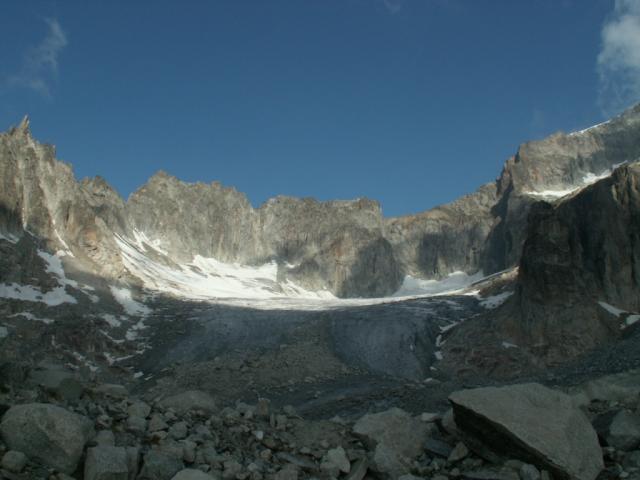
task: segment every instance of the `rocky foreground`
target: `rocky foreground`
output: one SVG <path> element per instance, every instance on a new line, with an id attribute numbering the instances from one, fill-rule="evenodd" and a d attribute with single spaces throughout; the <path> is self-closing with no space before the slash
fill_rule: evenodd
<path id="1" fill-rule="evenodd" d="M 301 418 L 292 407 L 273 409 L 268 399 L 258 399 L 254 406 L 240 402 L 230 406 L 219 405 L 207 392 L 193 390 L 149 399 L 149 395 L 134 396 L 122 385 L 93 383 L 59 365 L 43 364 L 32 370 L 2 369 L 0 440 L 1 479 L 164 480 L 263 480 L 294 480 L 301 478 L 360 480 L 364 478 L 412 480 L 416 478 L 485 480 L 604 479 L 617 478 L 640 479 L 640 371 L 603 378 L 564 392 L 533 383 L 459 390 L 448 397 L 452 408 L 445 412 L 426 412 L 416 416 L 397 408 L 365 415 L 356 419 L 311 420 Z"/>

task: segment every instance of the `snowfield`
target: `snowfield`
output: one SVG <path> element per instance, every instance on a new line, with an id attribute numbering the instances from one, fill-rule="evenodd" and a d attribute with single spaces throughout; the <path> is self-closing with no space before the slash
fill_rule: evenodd
<path id="1" fill-rule="evenodd" d="M 278 266 L 276 261 L 257 266 L 251 266 L 222 262 L 196 255 L 190 263 L 179 263 L 170 258 L 159 240 L 151 240 L 142 232 L 135 230 L 133 239 L 116 235 L 115 240 L 120 249 L 124 265 L 131 274 L 141 280 L 145 288 L 152 292 L 162 293 L 184 299 L 236 305 L 262 309 L 294 309 L 317 310 L 331 308 L 377 304 L 460 292 L 483 277 L 481 272 L 471 275 L 461 272 L 455 272 L 441 280 L 424 280 L 406 276 L 400 289 L 390 297 L 374 298 L 340 299 L 327 290 L 314 291 L 306 289 L 289 280 L 278 279 Z M 123 301 L 116 287 L 112 287 L 112 293 L 123 305 L 130 300 Z"/>

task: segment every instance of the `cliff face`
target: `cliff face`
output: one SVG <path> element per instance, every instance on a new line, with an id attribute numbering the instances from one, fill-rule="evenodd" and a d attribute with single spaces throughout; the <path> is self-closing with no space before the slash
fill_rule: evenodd
<path id="1" fill-rule="evenodd" d="M 170 267 L 188 264 L 197 257 L 212 258 L 222 262 L 256 266 L 271 262 L 277 266 L 277 282 L 292 282 L 308 290 L 327 290 L 340 297 L 365 297 L 389 295 L 399 288 L 405 275 L 426 278 L 440 278 L 455 271 L 492 273 L 517 264 L 527 233 L 527 217 L 532 204 L 541 199 L 582 185 L 617 164 L 640 156 L 640 106 L 603 125 L 570 135 L 558 134 L 541 141 L 524 144 L 506 164 L 499 180 L 453 202 L 413 216 L 384 219 L 379 204 L 370 200 L 320 202 L 279 196 L 254 209 L 244 194 L 218 184 L 186 183 L 162 172 L 154 176 L 126 202 L 100 177 L 76 182 L 70 166 L 56 160 L 53 147 L 38 144 L 30 135 L 28 121 L 0 136 L 0 232 L 20 235 L 24 228 L 47 243 L 52 250 L 69 251 L 89 272 L 109 279 L 136 282 L 137 273 L 128 264 L 122 250 L 122 240 L 137 246 L 139 255 L 153 255 L 153 260 Z"/>

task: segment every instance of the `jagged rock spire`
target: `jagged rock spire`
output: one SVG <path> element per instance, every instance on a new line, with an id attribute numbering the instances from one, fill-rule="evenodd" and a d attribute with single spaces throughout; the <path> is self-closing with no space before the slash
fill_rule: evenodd
<path id="1" fill-rule="evenodd" d="M 15 132 L 19 134 L 25 135 L 29 135 L 31 134 L 30 129 L 30 120 L 28 115 L 25 115 L 19 125 L 15 128 Z"/>

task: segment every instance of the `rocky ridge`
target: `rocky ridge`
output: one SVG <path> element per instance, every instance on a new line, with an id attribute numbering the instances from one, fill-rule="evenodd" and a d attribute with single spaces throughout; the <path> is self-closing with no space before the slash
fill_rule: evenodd
<path id="1" fill-rule="evenodd" d="M 0 171 L 3 181 L 0 190 L 0 228 L 4 234 L 21 236 L 24 228 L 45 241 L 51 251 L 69 251 L 81 269 L 111 280 L 140 286 L 140 276 L 125 263 L 117 238 L 132 240 L 144 235 L 139 251 L 148 255 L 150 246 L 155 259 L 166 265 L 184 264 L 199 256 L 225 262 L 259 266 L 273 261 L 277 266 L 277 283 L 290 281 L 310 291 L 327 290 L 339 297 L 381 297 L 397 291 L 406 275 L 422 278 L 441 278 L 455 271 L 493 273 L 517 264 L 526 234 L 526 220 L 530 206 L 551 191 L 576 188 L 624 161 L 632 161 L 640 155 L 640 105 L 604 124 L 575 134 L 556 134 L 544 140 L 523 144 L 513 158 L 508 160 L 498 180 L 454 202 L 417 215 L 385 219 L 378 204 L 370 200 L 319 202 L 312 199 L 275 198 L 254 209 L 243 194 L 217 184 L 187 184 L 161 171 L 125 201 L 100 177 L 76 182 L 69 166 L 56 160 L 54 147 L 38 144 L 30 134 L 28 121 L 0 136 Z"/>

